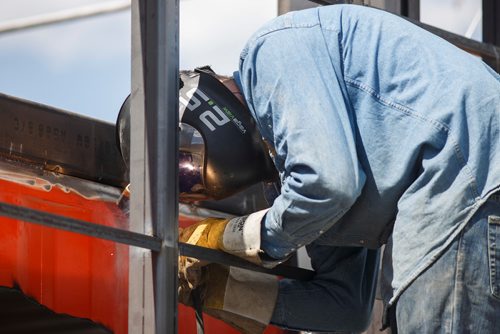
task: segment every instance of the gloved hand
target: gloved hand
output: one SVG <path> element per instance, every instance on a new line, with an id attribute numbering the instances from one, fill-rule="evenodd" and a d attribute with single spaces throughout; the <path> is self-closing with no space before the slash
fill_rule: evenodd
<path id="1" fill-rule="evenodd" d="M 202 268 L 202 283 L 197 288 L 200 294 L 202 311 L 227 323 L 245 334 L 259 334 L 263 332 L 269 323 L 275 306 L 278 290 L 278 282 L 275 276 L 250 271 L 234 267 L 228 267 L 213 263 Z M 192 290 L 187 282 L 181 279 L 179 283 L 179 302 L 193 307 Z"/>
<path id="2" fill-rule="evenodd" d="M 235 255 L 257 264 L 263 265 L 262 261 L 259 255 L 262 251 L 260 249 L 260 239 L 261 221 L 268 210 L 262 210 L 247 216 L 230 219 L 208 218 L 184 229 L 179 234 L 179 241 L 190 244 L 220 250 Z M 200 269 L 209 263 L 192 258 L 181 256 L 179 259 L 179 278 L 185 280 L 190 288 L 194 288 L 200 284 L 201 274 Z"/>
<path id="3" fill-rule="evenodd" d="M 228 220 L 216 218 L 208 218 L 183 229 L 179 229 L 179 241 L 190 244 L 213 249 L 219 249 L 218 245 L 219 239 L 223 232 Z M 178 266 L 180 282 L 185 282 L 191 290 L 197 287 L 201 284 L 201 268 L 209 263 L 195 258 L 183 256 L 179 256 L 179 261 Z"/>

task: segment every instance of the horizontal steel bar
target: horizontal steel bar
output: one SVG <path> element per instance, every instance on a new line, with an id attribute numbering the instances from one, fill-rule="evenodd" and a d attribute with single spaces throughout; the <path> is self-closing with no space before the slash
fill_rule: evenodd
<path id="1" fill-rule="evenodd" d="M 312 279 L 314 275 L 314 271 L 301 268 L 284 265 L 280 265 L 270 269 L 268 268 L 261 267 L 252 263 L 230 254 L 215 250 L 196 246 L 189 244 L 179 243 L 179 250 L 182 255 L 225 265 L 232 266 L 259 272 L 280 276 L 293 279 L 304 280 L 308 280 Z"/>
<path id="2" fill-rule="evenodd" d="M 137 247 L 149 249 L 156 252 L 160 250 L 162 242 L 159 238 L 121 229 L 95 224 L 88 222 L 35 210 L 29 208 L 0 202 L 0 216 L 21 220 L 27 222 L 81 234 Z M 183 243 L 179 243 L 179 248 L 180 254 L 186 256 L 217 263 L 290 278 L 302 280 L 307 280 L 313 278 L 314 272 L 309 270 L 283 265 L 270 269 L 264 268 L 243 260 L 235 256 L 219 251 Z"/>
<path id="3" fill-rule="evenodd" d="M 156 237 L 141 234 L 134 232 L 102 225 L 95 224 L 79 220 L 32 209 L 20 206 L 3 203 L 0 203 L 0 216 L 3 216 L 28 222 L 77 233 L 138 247 L 149 249 L 155 251 L 159 251 L 162 244 L 162 240 Z"/>
<path id="4" fill-rule="evenodd" d="M 438 36 L 444 39 L 458 47 L 470 53 L 491 59 L 499 60 L 500 56 L 500 47 L 494 45 L 489 43 L 485 43 L 473 40 L 457 34 L 438 28 L 404 16 L 399 16 L 405 19 Z M 322 5 L 333 5 L 338 4 L 353 3 L 353 0 L 308 0 L 308 1 Z"/>

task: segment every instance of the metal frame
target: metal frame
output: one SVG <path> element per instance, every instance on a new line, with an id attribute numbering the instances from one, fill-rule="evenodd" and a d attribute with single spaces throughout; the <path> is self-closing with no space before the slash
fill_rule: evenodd
<path id="1" fill-rule="evenodd" d="M 496 0 L 482 0 L 483 14 L 483 41 L 494 44 L 500 47 L 500 3 Z"/>
<path id="2" fill-rule="evenodd" d="M 145 146 L 147 154 L 145 161 L 145 167 L 149 176 L 149 203 L 144 203 L 151 212 L 153 234 L 163 241 L 160 251 L 153 254 L 153 277 L 155 313 L 162 316 L 155 316 L 155 333 L 177 333 L 177 297 L 178 229 L 178 136 L 177 132 L 178 124 L 179 36 L 179 0 L 140 0 L 140 10 L 144 10 L 144 16 L 141 12 L 141 36 L 144 43 L 143 48 L 145 107 Z"/>
<path id="3" fill-rule="evenodd" d="M 101 121 L 55 108 L 13 97 L 0 93 L 0 104 L 2 119 L 0 123 L 0 156 L 6 159 L 27 162 L 38 169 L 42 169 L 89 180 L 116 187 L 124 187 L 127 183 L 127 171 L 116 142 L 114 125 Z"/>
<path id="4" fill-rule="evenodd" d="M 420 20 L 420 0 L 385 0 L 385 9 L 390 12 L 403 16 L 416 20 Z"/>
<path id="5" fill-rule="evenodd" d="M 89 222 L 52 214 L 42 211 L 20 206 L 0 202 L 0 216 L 14 219 L 80 234 L 98 238 L 150 250 L 154 252 L 162 252 L 163 242 L 161 238 L 103 225 L 99 225 Z M 251 270 L 295 279 L 306 280 L 310 279 L 314 276 L 314 271 L 285 265 L 281 265 L 274 268 L 265 268 L 243 260 L 240 258 L 226 253 L 189 244 L 182 243 L 178 243 L 179 254 L 204 260 L 242 268 Z"/>
<path id="6" fill-rule="evenodd" d="M 493 44 L 500 47 L 500 3 L 496 0 L 482 0 L 483 11 L 483 40 L 484 42 Z M 486 62 L 491 66 L 498 72 L 500 72 L 500 48 L 495 49 L 496 53 L 496 57 L 491 59 L 487 59 Z"/>
<path id="7" fill-rule="evenodd" d="M 162 244 L 162 240 L 157 237 L 145 235 L 138 233 L 103 225 L 99 225 L 88 222 L 49 213 L 20 206 L 3 203 L 0 202 L 0 216 L 11 218 L 59 229 L 103 239 L 138 247 L 149 249 L 155 251 L 160 251 Z"/>

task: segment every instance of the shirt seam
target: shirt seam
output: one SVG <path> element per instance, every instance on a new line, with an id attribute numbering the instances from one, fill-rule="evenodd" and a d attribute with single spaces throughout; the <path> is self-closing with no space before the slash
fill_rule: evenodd
<path id="1" fill-rule="evenodd" d="M 288 22 L 283 26 L 270 28 L 266 30 L 261 32 L 257 35 L 253 37 L 249 40 L 240 54 L 240 58 L 239 61 L 242 65 L 248 55 L 249 49 L 255 48 L 255 44 L 261 40 L 261 39 L 270 35 L 281 31 L 286 30 L 297 28 L 312 28 L 318 26 L 322 27 L 318 19 L 318 22 L 305 24 L 292 24 L 292 22 Z M 248 98 L 245 96 L 248 102 L 253 105 L 253 98 Z"/>
<path id="2" fill-rule="evenodd" d="M 248 54 L 248 49 L 252 48 L 258 42 L 263 38 L 275 33 L 285 30 L 287 30 L 297 28 L 310 28 L 321 25 L 319 24 L 321 23 L 317 22 L 312 24 L 294 25 L 288 25 L 280 27 L 276 27 L 263 31 L 249 40 L 243 51 L 241 52 L 240 57 L 240 61 L 245 59 Z"/>
<path id="3" fill-rule="evenodd" d="M 451 133 L 450 129 L 444 124 L 438 121 L 431 119 L 425 117 L 420 114 L 414 110 L 404 105 L 392 100 L 385 98 L 381 94 L 371 87 L 363 83 L 349 77 L 345 76 L 346 83 L 359 89 L 367 93 L 374 98 L 384 105 L 400 111 L 414 118 L 416 118 L 432 124 L 437 130 L 444 131 L 448 134 Z"/>
<path id="4" fill-rule="evenodd" d="M 483 198 L 473 203 L 469 208 L 470 211 L 466 217 L 458 227 L 454 233 L 450 235 L 448 239 L 439 250 L 434 254 L 424 263 L 411 273 L 408 277 L 397 289 L 393 290 L 393 294 L 389 301 L 387 302 L 386 309 L 390 308 L 397 300 L 407 287 L 424 271 L 436 261 L 445 253 L 449 246 L 463 230 L 467 224 L 472 218 L 483 204 L 487 201 L 488 198 Z M 500 190 L 500 186 L 495 190 L 491 192 L 494 193 L 499 190 Z"/>
<path id="5" fill-rule="evenodd" d="M 402 104 L 384 97 L 381 94 L 371 87 L 345 75 L 344 79 L 347 85 L 360 89 L 374 98 L 380 103 L 386 106 L 404 113 L 409 116 L 423 121 L 429 124 L 439 131 L 444 131 L 452 143 L 453 148 L 456 157 L 459 162 L 466 171 L 468 178 L 470 182 L 468 186 L 472 196 L 476 200 L 480 198 L 477 183 L 469 166 L 450 128 L 446 125 L 436 120 L 427 118 L 416 111 Z"/>
<path id="6" fill-rule="evenodd" d="M 340 55 L 339 59 L 341 73 L 340 75 L 344 76 L 345 68 L 344 56 L 343 31 L 342 29 L 323 25 L 320 14 L 318 9 L 317 13 L 319 26 L 323 32 L 324 31 L 337 34 L 337 40 L 339 48 L 339 55 Z M 325 43 L 325 49 L 329 49 L 326 37 L 325 38 L 324 33 L 322 33 L 323 39 Z M 333 57 L 330 57 L 330 61 L 332 68 L 336 68 L 333 64 Z M 342 25 L 342 13 L 339 19 L 339 24 Z"/>
<path id="7" fill-rule="evenodd" d="M 316 10 L 318 18 L 318 21 L 313 23 L 300 23 L 294 22 L 291 18 L 292 15 L 287 15 L 283 16 L 282 20 L 283 20 L 282 26 L 277 27 L 273 26 L 265 30 L 259 31 L 258 34 L 253 36 L 247 43 L 245 47 L 240 54 L 240 61 L 244 60 L 248 53 L 248 49 L 252 47 L 261 39 L 271 34 L 285 30 L 297 28 L 311 28 L 317 26 L 321 27 L 321 23 L 319 19 L 319 10 Z"/>

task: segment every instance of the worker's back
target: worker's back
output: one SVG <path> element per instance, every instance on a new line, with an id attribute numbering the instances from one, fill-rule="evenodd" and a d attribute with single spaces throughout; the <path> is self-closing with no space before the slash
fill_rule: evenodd
<path id="1" fill-rule="evenodd" d="M 302 169 L 333 188 L 340 189 L 336 195 L 329 193 L 323 197 L 341 198 L 340 203 L 329 202 L 330 209 L 320 209 L 314 198 L 321 198 L 327 187 L 308 190 L 311 194 L 308 199 L 300 198 L 287 188 L 289 198 L 274 206 L 286 208 L 285 218 L 290 229 L 302 228 L 306 234 L 314 230 L 314 224 L 330 219 L 332 223 L 341 218 L 317 240 L 328 245 L 353 245 L 377 247 L 386 241 L 392 231 L 392 253 L 398 255 L 390 265 L 393 291 L 388 291 L 388 298 L 394 298 L 421 272 L 441 254 L 478 208 L 500 185 L 500 77 L 478 59 L 458 49 L 447 42 L 393 15 L 359 6 L 330 6 L 286 15 L 273 21 L 254 35 L 243 52 L 240 73 L 244 93 L 266 139 L 276 144 L 276 164 L 284 180 L 293 175 L 293 170 L 303 161 Z M 319 221 L 305 220 L 300 212 L 316 212 Z M 291 215 L 290 202 L 297 206 L 295 215 Z M 279 216 L 272 208 L 268 216 Z M 355 197 L 353 204 L 343 198 Z"/>

